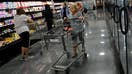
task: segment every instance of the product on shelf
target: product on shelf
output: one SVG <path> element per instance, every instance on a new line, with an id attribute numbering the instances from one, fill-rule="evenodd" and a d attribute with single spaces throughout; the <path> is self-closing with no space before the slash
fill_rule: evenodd
<path id="1" fill-rule="evenodd" d="M 14 38 L 12 37 L 7 37 L 6 39 L 5 37 L 5 42 L 8 43 L 10 43 L 14 41 Z"/>
<path id="2" fill-rule="evenodd" d="M 29 33 L 31 34 L 35 32 L 35 30 L 30 30 Z"/>
<path id="3" fill-rule="evenodd" d="M 9 20 L 5 20 L 5 24 L 7 25 L 11 25 L 14 24 L 14 20 L 12 19 L 7 19 Z"/>
<path id="4" fill-rule="evenodd" d="M 0 5 L 0 9 L 6 9 L 6 6 L 4 2 L 1 2 Z"/>
<path id="5" fill-rule="evenodd" d="M 16 40 L 20 39 L 20 36 L 16 33 L 12 33 L 12 36 L 14 40 Z"/>
<path id="6" fill-rule="evenodd" d="M 0 27 L 3 27 L 4 23 L 5 22 L 0 22 Z"/>
<path id="7" fill-rule="evenodd" d="M 41 13 L 32 14 L 33 18 L 40 17 L 42 17 L 42 13 L 40 12 Z"/>
<path id="8" fill-rule="evenodd" d="M 15 41 L 13 37 L 10 37 L 6 38 L 4 40 L 0 41 L 0 47 L 4 46 Z"/>
<path id="9" fill-rule="evenodd" d="M 2 47 L 5 43 L 5 41 L 0 41 L 0 47 Z"/>
<path id="10" fill-rule="evenodd" d="M 4 46 L 15 41 L 16 40 L 20 39 L 19 35 L 15 33 L 13 33 L 11 37 L 7 37 L 5 38 L 0 40 L 0 47 Z"/>
<path id="11" fill-rule="evenodd" d="M 16 3 L 14 2 L 5 2 L 7 10 L 8 9 L 16 8 Z"/>
<path id="12" fill-rule="evenodd" d="M 33 12 L 42 11 L 43 9 L 42 5 L 41 7 L 34 7 L 28 8 L 24 8 L 25 12 Z"/>

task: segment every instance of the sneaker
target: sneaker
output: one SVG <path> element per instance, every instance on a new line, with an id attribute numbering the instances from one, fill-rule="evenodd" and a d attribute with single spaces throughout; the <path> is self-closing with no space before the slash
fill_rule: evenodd
<path id="1" fill-rule="evenodd" d="M 23 57 L 19 60 L 21 61 L 25 61 L 25 58 Z"/>
<path id="2" fill-rule="evenodd" d="M 28 61 L 28 58 L 25 58 L 24 61 Z"/>
<path id="3" fill-rule="evenodd" d="M 79 55 L 76 54 L 71 57 L 74 58 L 75 58 Z"/>

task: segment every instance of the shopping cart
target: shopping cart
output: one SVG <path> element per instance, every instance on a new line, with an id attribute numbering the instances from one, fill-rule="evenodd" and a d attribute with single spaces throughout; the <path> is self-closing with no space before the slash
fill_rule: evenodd
<path id="1" fill-rule="evenodd" d="M 70 46 L 66 45 L 71 43 L 66 43 L 69 42 L 73 41 L 69 39 L 72 39 L 70 38 L 71 36 L 70 35 L 72 34 L 68 34 L 71 32 L 70 29 L 72 27 L 68 26 L 68 29 L 67 27 L 63 35 L 61 35 L 62 39 L 63 46 L 64 48 L 63 47 L 64 50 L 62 54 L 60 56 L 52 66 L 51 70 L 54 70 L 55 72 L 55 74 L 58 74 L 59 71 L 63 71 L 67 74 L 69 74 L 70 67 L 77 61 L 82 57 L 86 59 L 87 57 L 87 55 L 84 48 L 83 47 L 83 42 L 80 42 L 80 41 L 74 46 L 76 46 L 78 50 L 78 54 L 79 54 L 76 58 L 72 58 L 70 55 L 72 54 L 68 51 L 68 49 L 73 50 L 69 48 Z M 72 48 L 72 46 L 70 47 Z"/>
<path id="2" fill-rule="evenodd" d="M 31 50 L 32 45 L 31 44 L 32 40 L 36 40 L 41 42 L 39 42 L 41 46 L 41 48 L 40 55 L 41 53 L 41 56 L 44 49 L 45 47 L 46 49 L 46 47 L 43 36 L 45 31 L 46 31 L 46 28 L 45 23 L 41 24 L 39 24 L 36 22 L 32 24 L 32 28 L 33 26 L 35 31 L 36 32 L 30 33 L 29 43 L 29 47 Z"/>

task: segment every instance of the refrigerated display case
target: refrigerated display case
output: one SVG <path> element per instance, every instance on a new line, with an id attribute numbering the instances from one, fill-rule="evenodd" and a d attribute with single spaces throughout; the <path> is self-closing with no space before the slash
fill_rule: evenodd
<path id="1" fill-rule="evenodd" d="M 115 41 L 118 41 L 115 44 L 118 50 L 119 55 L 122 67 L 124 72 L 123 74 L 132 74 L 132 55 L 131 57 L 132 53 L 132 25 L 131 21 L 132 23 L 132 19 L 131 10 L 132 12 L 131 5 L 131 0 L 115 0 L 115 1 L 114 5 L 115 4 L 113 9 L 115 10 L 112 13 L 114 14 L 113 19 L 113 21 L 111 23 L 112 26 L 111 27 L 112 31 L 113 29 L 112 34 L 114 34 L 114 37 L 113 37 Z M 118 22 L 116 22 L 116 16 L 117 17 L 119 17 Z M 118 10 L 119 12 L 119 13 L 117 12 Z M 115 22 L 113 22 L 114 20 Z"/>

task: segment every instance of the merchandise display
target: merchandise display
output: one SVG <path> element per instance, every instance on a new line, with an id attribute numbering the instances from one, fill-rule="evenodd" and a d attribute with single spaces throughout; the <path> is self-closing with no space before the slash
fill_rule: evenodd
<path id="1" fill-rule="evenodd" d="M 18 2 L 14 1 L 10 2 L 6 1 L 8 2 L 0 2 L 0 65 L 1 65 L 7 62 L 13 58 L 20 54 L 21 50 L 22 39 L 20 39 L 20 36 L 16 33 L 14 23 L 14 19 L 13 19 L 16 14 L 16 9 L 21 8 L 19 9 L 23 9 L 25 10 L 25 14 L 30 17 L 30 18 L 34 20 L 34 23 L 29 23 L 28 28 L 29 26 L 30 32 L 29 30 L 30 34 L 30 42 L 29 44 L 30 46 L 35 43 L 39 40 L 41 39 L 37 39 L 34 37 L 31 36 L 37 35 L 39 34 L 35 34 L 41 31 L 44 31 L 45 32 L 44 28 L 45 30 L 47 26 L 46 24 L 45 26 L 46 23 L 44 18 L 46 17 L 42 14 L 45 12 L 45 4 L 49 4 L 51 8 L 53 11 L 53 13 L 55 17 L 54 22 L 56 23 L 54 23 L 53 27 L 58 26 L 58 24 L 61 22 L 57 23 L 56 22 L 57 21 L 61 21 L 59 20 L 63 21 L 62 20 L 60 16 L 61 9 L 63 6 L 63 2 L 59 3 L 55 3 L 51 1 L 46 2 L 38 1 L 24 1 L 26 2 L 22 1 Z M 73 3 L 71 2 L 66 2 L 68 3 L 68 7 L 70 7 L 70 3 Z"/>
<path id="2" fill-rule="evenodd" d="M 30 18 L 34 20 L 34 23 L 29 24 L 30 34 L 36 34 L 33 32 L 37 32 L 35 31 L 43 29 L 46 27 L 45 22 L 44 16 L 42 16 L 42 12 L 45 10 L 45 6 L 44 5 L 48 3 L 51 7 L 51 9 L 55 8 L 57 12 L 60 13 L 60 10 L 62 6 L 62 3 L 45 2 L 37 1 L 29 1 L 21 2 L 23 1 L 17 2 L 10 2 L 6 1 L 8 2 L 0 2 L 0 65 L 1 65 L 9 61 L 10 60 L 14 57 L 15 57 L 20 54 L 21 45 L 22 41 L 17 33 L 16 33 L 14 25 L 14 21 L 13 19 L 16 14 L 16 9 L 20 8 L 24 9 L 26 13 L 25 14 L 30 17 Z M 35 40 L 31 40 L 31 45 L 37 41 Z"/>
<path id="3" fill-rule="evenodd" d="M 16 14 L 16 9 L 19 8 L 23 8 L 25 11 L 27 16 L 28 16 L 35 21 L 35 23 L 32 27 L 32 25 L 29 26 L 30 30 L 30 33 L 34 33 L 37 29 L 39 27 L 36 27 L 36 26 L 44 24 L 44 17 L 42 17 L 42 11 L 46 9 L 45 8 L 44 6 L 46 3 L 50 5 L 51 9 L 53 9 L 54 8 L 58 14 L 59 12 L 60 14 L 63 3 L 56 3 L 48 1 L 49 2 L 33 1 L 28 1 L 26 2 L 1 2 L 0 5 L 0 30 L 1 28 L 0 33 L 0 47 L 8 44 L 14 41 L 19 39 L 20 38 L 18 34 L 15 33 L 14 25 L 14 21 L 13 18 Z M 45 26 L 41 26 L 41 28 L 43 27 L 47 27 Z"/>
<path id="4" fill-rule="evenodd" d="M 23 8 L 25 11 L 27 16 L 28 16 L 34 20 L 35 22 L 38 21 L 39 23 L 39 24 L 43 22 L 39 20 L 43 20 L 42 17 L 42 11 L 44 8 L 43 9 L 44 5 L 44 2 L 40 2 L 32 1 L 30 2 L 1 2 L 0 5 L 0 39 L 1 37 L 0 42 L 0 47 L 6 45 L 8 45 L 10 43 L 14 42 L 14 41 L 19 39 L 20 38 L 18 34 L 15 33 L 14 25 L 14 21 L 13 18 L 16 14 L 16 9 L 19 8 Z M 35 32 L 35 29 L 31 29 L 30 31 L 31 33 Z"/>
<path id="5" fill-rule="evenodd" d="M 13 33 L 12 32 L 11 37 L 7 37 L 2 39 L 1 41 L 0 39 L 0 47 L 7 45 L 19 39 L 20 39 L 19 35 L 15 33 Z"/>

